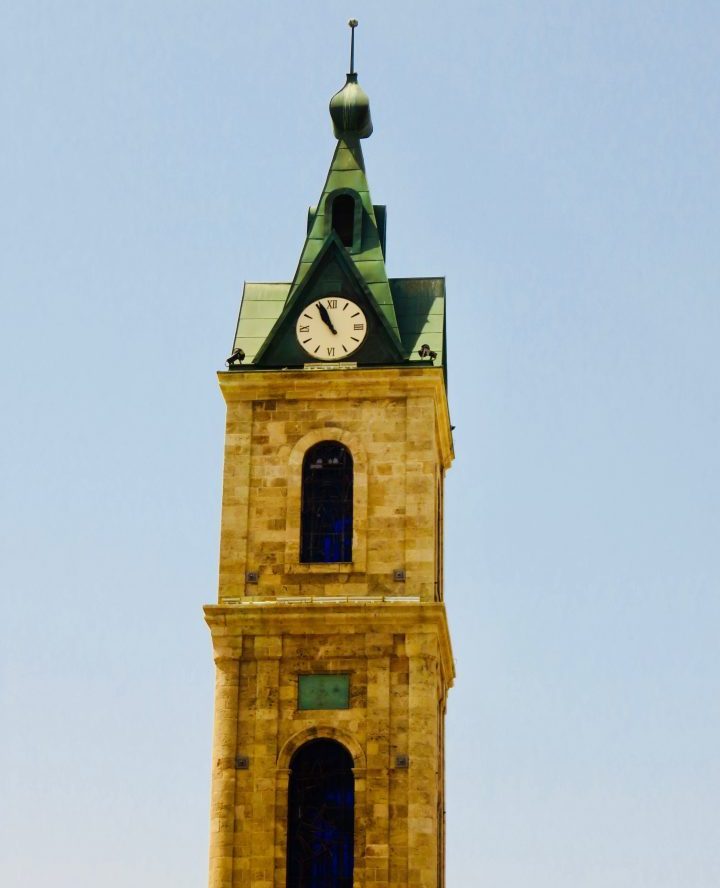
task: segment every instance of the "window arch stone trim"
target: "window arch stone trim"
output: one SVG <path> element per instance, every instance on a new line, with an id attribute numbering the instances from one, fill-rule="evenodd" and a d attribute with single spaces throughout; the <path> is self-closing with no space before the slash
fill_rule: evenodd
<path id="1" fill-rule="evenodd" d="M 276 835 L 276 853 L 277 867 L 275 873 L 275 888 L 285 888 L 287 876 L 288 801 L 291 759 L 295 752 L 306 743 L 315 739 L 332 739 L 344 746 L 353 758 L 355 809 L 354 852 L 355 863 L 353 881 L 356 888 L 364 888 L 366 881 L 366 843 L 367 777 L 365 753 L 361 745 L 351 733 L 331 725 L 316 725 L 301 730 L 287 739 L 281 748 L 277 759 L 275 789 Z"/>
<path id="2" fill-rule="evenodd" d="M 334 740 L 344 746 L 353 759 L 353 771 L 364 770 L 366 766 L 364 750 L 355 737 L 349 732 L 332 725 L 316 725 L 304 729 L 294 734 L 286 740 L 280 750 L 277 760 L 277 769 L 283 771 L 290 769 L 290 763 L 295 753 L 307 742 L 317 739 L 327 739 Z"/>
<path id="3" fill-rule="evenodd" d="M 368 494 L 367 455 L 358 437 L 340 427 L 323 427 L 311 431 L 298 440 L 291 451 L 288 461 L 288 479 L 285 550 L 285 572 L 290 573 L 338 573 L 365 572 L 367 559 L 367 506 Z M 305 454 L 312 446 L 323 441 L 336 441 L 347 447 L 353 457 L 353 538 L 351 563 L 319 563 L 305 564 L 300 562 L 301 506 L 302 494 L 302 470 Z"/>

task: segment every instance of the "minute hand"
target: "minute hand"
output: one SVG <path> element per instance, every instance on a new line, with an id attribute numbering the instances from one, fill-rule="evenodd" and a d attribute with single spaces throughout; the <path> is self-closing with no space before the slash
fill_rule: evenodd
<path id="1" fill-rule="evenodd" d="M 333 334 L 338 334 L 334 327 L 331 321 L 328 311 L 322 303 L 317 303 L 318 310 L 321 318 L 324 323 L 329 327 Z"/>

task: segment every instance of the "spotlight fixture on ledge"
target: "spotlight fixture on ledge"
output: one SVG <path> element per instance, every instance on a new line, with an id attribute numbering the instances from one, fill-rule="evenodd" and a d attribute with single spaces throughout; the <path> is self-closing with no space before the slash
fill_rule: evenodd
<path id="1" fill-rule="evenodd" d="M 418 355 L 423 359 L 428 358 L 433 362 L 437 357 L 437 352 L 431 350 L 428 344 L 423 344 L 418 351 Z"/>
<path id="2" fill-rule="evenodd" d="M 232 354 L 225 362 L 229 369 L 240 365 L 245 358 L 245 352 L 241 348 L 237 348 Z"/>

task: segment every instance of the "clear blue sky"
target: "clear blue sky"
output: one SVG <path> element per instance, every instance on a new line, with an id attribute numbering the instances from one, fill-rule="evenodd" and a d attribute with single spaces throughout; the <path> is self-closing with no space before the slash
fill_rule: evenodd
<path id="1" fill-rule="evenodd" d="M 230 349 L 243 280 L 289 280 L 303 244 L 306 207 L 317 199 L 334 147 L 326 103 L 345 78 L 348 17 L 359 17 L 357 63 L 376 127 L 364 150 L 374 201 L 388 205 L 388 262 L 390 275 L 447 275 L 450 392 L 457 456 L 447 487 L 446 592 L 458 670 L 448 717 L 448 883 L 451 888 L 715 888 L 720 882 L 720 369 L 719 176 L 720 8 L 711 2 L 273 2 L 6 0 L 0 9 L 0 226 L 2 440 L 0 558 L 2 577 L 0 777 L 0 882 L 5 888 L 103 886 L 107 888 L 195 888 L 206 880 L 212 690 L 210 646 L 200 607 L 215 597 L 224 406 L 213 375 Z"/>

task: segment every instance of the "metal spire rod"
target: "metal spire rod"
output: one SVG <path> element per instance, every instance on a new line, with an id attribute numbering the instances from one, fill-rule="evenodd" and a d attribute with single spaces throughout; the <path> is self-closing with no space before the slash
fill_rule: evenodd
<path id="1" fill-rule="evenodd" d="M 350 74 L 354 74 L 354 31 L 358 24 L 358 21 L 355 19 L 350 19 L 348 24 L 351 29 L 351 42 L 350 65 Z"/>

